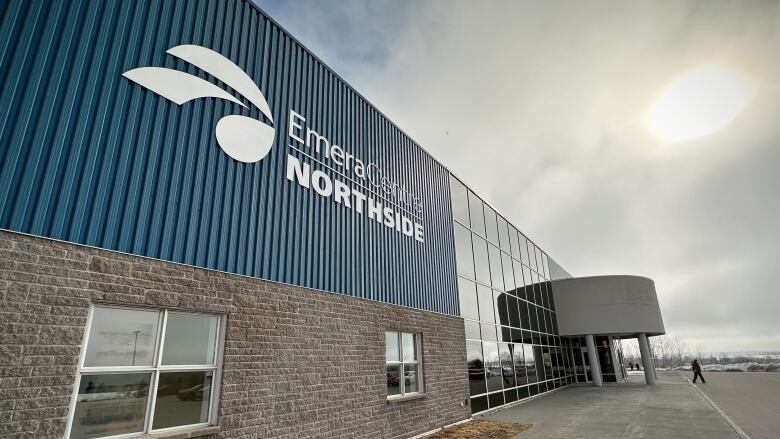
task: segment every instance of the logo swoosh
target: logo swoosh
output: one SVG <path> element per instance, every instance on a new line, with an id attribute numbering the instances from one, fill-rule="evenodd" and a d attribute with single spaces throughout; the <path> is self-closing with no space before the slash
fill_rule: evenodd
<path id="1" fill-rule="evenodd" d="M 220 88 L 198 77 L 172 69 L 156 67 L 141 67 L 124 72 L 123 76 L 179 105 L 198 98 L 211 97 L 225 99 L 236 103 L 246 108 L 246 106 L 233 96 Z"/>
<path id="2" fill-rule="evenodd" d="M 224 99 L 238 104 L 245 108 L 249 108 L 229 92 L 208 81 L 193 75 L 173 69 L 157 67 L 142 67 L 126 71 L 122 76 L 163 97 L 179 105 L 192 100 L 210 97 Z M 193 45 L 180 45 L 168 49 L 167 53 L 191 64 L 221 81 L 260 110 L 273 125 L 273 118 L 268 103 L 257 85 L 246 72 L 224 56 L 210 49 Z M 221 118 L 217 123 L 215 131 L 217 143 L 228 156 L 243 163 L 254 163 L 264 158 L 271 150 L 276 130 L 270 125 L 260 120 L 240 115 L 229 115 Z"/>
<path id="3" fill-rule="evenodd" d="M 273 123 L 273 118 L 268 104 L 256 84 L 242 69 L 219 53 L 206 48 L 194 45 L 180 45 L 167 49 L 168 53 L 195 66 L 217 78 L 242 95 L 254 105 Z"/>

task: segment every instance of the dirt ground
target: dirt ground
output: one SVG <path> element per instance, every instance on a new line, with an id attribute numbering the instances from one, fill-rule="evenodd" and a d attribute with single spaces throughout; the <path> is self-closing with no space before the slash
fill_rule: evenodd
<path id="1" fill-rule="evenodd" d="M 510 439 L 519 433 L 528 429 L 532 425 L 505 422 L 482 420 L 475 420 L 452 427 L 427 437 L 425 439 Z"/>

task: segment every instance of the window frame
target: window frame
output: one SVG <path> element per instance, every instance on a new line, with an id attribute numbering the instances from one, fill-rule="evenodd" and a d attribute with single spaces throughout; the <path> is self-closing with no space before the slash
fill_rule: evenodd
<path id="1" fill-rule="evenodd" d="M 120 439 L 146 436 L 152 434 L 209 427 L 217 425 L 217 416 L 223 364 L 226 327 L 226 316 L 221 314 L 157 307 L 150 307 L 126 305 L 100 304 L 92 303 L 89 308 L 85 329 L 79 355 L 75 381 L 68 412 L 65 438 L 70 438 L 72 430 L 81 381 L 84 376 L 97 375 L 140 373 L 150 373 L 149 389 L 144 418 L 143 431 L 104 436 L 99 439 Z M 152 364 L 148 366 L 84 366 L 96 308 L 142 311 L 158 311 L 157 331 L 155 338 Z M 206 422 L 154 429 L 153 424 L 160 374 L 174 372 L 202 372 L 213 372 L 209 399 L 208 418 Z M 162 365 L 162 359 L 164 350 L 165 334 L 169 313 L 206 316 L 217 318 L 213 364 L 175 365 Z"/>
<path id="2" fill-rule="evenodd" d="M 388 366 L 395 365 L 399 366 L 399 377 L 404 377 L 404 382 L 399 385 L 400 393 L 393 395 L 386 395 L 387 400 L 401 399 L 410 396 L 422 395 L 425 394 L 425 383 L 423 369 L 422 344 L 422 334 L 418 332 L 410 332 L 385 330 L 385 341 L 388 333 L 396 335 L 399 351 L 399 361 L 387 361 L 387 343 L 385 346 L 385 363 L 384 370 L 386 376 Z M 417 386 L 418 390 L 415 392 L 406 392 L 405 383 L 405 371 L 404 366 L 407 364 L 412 365 L 416 365 L 418 370 L 418 374 L 417 378 L 418 382 Z M 413 335 L 415 342 L 415 356 L 416 360 L 412 361 L 406 361 L 403 357 L 403 334 Z M 387 392 L 387 385 L 385 389 Z"/>

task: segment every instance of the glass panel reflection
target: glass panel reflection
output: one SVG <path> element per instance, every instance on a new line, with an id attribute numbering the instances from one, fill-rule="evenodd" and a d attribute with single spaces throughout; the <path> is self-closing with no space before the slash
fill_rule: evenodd
<path id="1" fill-rule="evenodd" d="M 89 367 L 120 366 L 152 366 L 159 319 L 159 312 L 127 309 L 107 308 L 95 307 L 93 314 L 84 362 L 84 366 Z"/>
<path id="2" fill-rule="evenodd" d="M 509 321 L 510 326 L 517 328 L 520 328 L 520 321 L 518 307 L 518 299 L 511 296 L 507 296 L 507 310 Z"/>
<path id="3" fill-rule="evenodd" d="M 509 237 L 507 229 L 508 226 L 506 220 L 500 216 L 497 217 L 498 230 L 498 234 L 499 244 L 500 248 L 509 253 L 512 250 L 510 248 Z"/>
<path id="4" fill-rule="evenodd" d="M 511 342 L 512 338 L 512 329 L 506 326 L 497 326 L 498 331 L 500 336 L 498 340 L 498 341 Z"/>
<path id="5" fill-rule="evenodd" d="M 530 302 L 534 301 L 533 285 L 533 281 L 531 277 L 531 272 L 528 268 L 524 266 L 523 269 L 523 273 L 525 285 L 525 290 L 526 299 Z"/>
<path id="6" fill-rule="evenodd" d="M 490 270 L 493 288 L 503 291 L 506 291 L 504 287 L 503 275 L 501 265 L 502 265 L 500 253 L 500 250 L 496 247 L 492 245 L 489 245 L 489 258 Z"/>
<path id="7" fill-rule="evenodd" d="M 522 344 L 511 344 L 516 381 L 517 385 L 523 385 L 527 383 L 527 379 L 524 360 L 523 349 Z"/>
<path id="8" fill-rule="evenodd" d="M 416 392 L 420 391 L 419 386 L 418 364 L 404 364 L 404 371 L 405 393 Z"/>
<path id="9" fill-rule="evenodd" d="M 468 226 L 469 224 L 468 199 L 468 191 L 464 185 L 454 177 L 450 176 L 450 185 L 453 210 L 453 216 L 455 219 Z"/>
<path id="10" fill-rule="evenodd" d="M 538 380 L 537 375 L 537 371 L 533 346 L 524 344 L 523 347 L 526 374 L 528 383 L 533 383 Z"/>
<path id="11" fill-rule="evenodd" d="M 481 338 L 480 324 L 478 322 L 467 320 L 464 321 L 465 331 L 465 337 L 468 339 L 480 340 Z"/>
<path id="12" fill-rule="evenodd" d="M 82 375 L 80 383 L 73 418 L 71 437 L 76 438 L 91 438 L 131 433 L 143 431 L 151 373 L 134 373 L 125 374 Z"/>
<path id="13" fill-rule="evenodd" d="M 511 257 L 505 253 L 501 253 L 502 264 L 504 277 L 505 291 L 515 294 L 516 285 L 513 273 L 512 262 Z"/>
<path id="14" fill-rule="evenodd" d="M 402 334 L 403 362 L 416 361 L 416 355 L 415 340 L 416 336 L 414 334 L 404 333 Z"/>
<path id="15" fill-rule="evenodd" d="M 545 363 L 546 361 L 542 354 L 542 350 L 541 346 L 534 346 L 533 348 L 535 360 L 535 364 L 537 377 L 540 382 L 546 379 L 545 374 Z"/>
<path id="16" fill-rule="evenodd" d="M 471 238 L 472 234 L 463 226 L 456 223 L 454 226 L 456 253 L 456 258 L 457 272 L 469 278 L 474 278 L 474 265 L 473 252 Z"/>
<path id="17" fill-rule="evenodd" d="M 532 305 L 529 305 L 529 313 L 530 329 L 534 331 L 539 331 L 539 327 L 537 315 L 537 307 Z"/>
<path id="18" fill-rule="evenodd" d="M 468 228 L 457 224 L 456 241 L 470 243 L 473 257 L 465 263 L 469 268 L 457 272 L 465 278 L 459 278 L 460 306 L 464 321 L 467 343 L 470 343 L 469 370 L 472 403 L 485 405 L 485 391 L 489 394 L 487 401 L 490 408 L 564 385 L 568 379 L 565 351 L 559 347 L 566 341 L 552 335 L 558 332 L 549 273 L 555 262 L 496 211 L 457 181 L 451 181 L 453 203 L 453 215 L 458 223 L 471 224 L 472 235 L 467 235 Z M 471 409 L 473 413 L 483 410 L 481 406 Z M 456 244 L 460 248 L 468 245 Z M 473 275 L 470 269 L 473 262 Z"/>
<path id="19" fill-rule="evenodd" d="M 213 376 L 213 371 L 190 371 L 186 372 L 172 372 L 160 374 L 154 412 L 153 429 L 204 423 L 208 422 L 210 401 Z"/>
<path id="20" fill-rule="evenodd" d="M 493 340 L 493 341 L 497 340 L 497 333 L 496 335 L 497 327 L 492 324 L 485 324 L 481 324 L 482 339 L 485 340 Z"/>
<path id="21" fill-rule="evenodd" d="M 488 285 L 490 285 L 490 265 L 488 259 L 488 255 L 487 242 L 483 239 L 473 235 L 473 241 L 474 257 L 476 280 Z"/>
<path id="22" fill-rule="evenodd" d="M 531 329 L 530 326 L 530 321 L 528 309 L 529 307 L 528 303 L 522 300 L 518 300 L 518 308 L 520 312 L 520 318 L 521 328 L 527 330 Z"/>
<path id="23" fill-rule="evenodd" d="M 542 256 L 541 250 L 536 246 L 534 246 L 534 250 L 536 257 L 536 269 L 537 273 L 543 273 L 543 269 Z"/>
<path id="24" fill-rule="evenodd" d="M 541 348 L 542 356 L 542 365 L 544 369 L 546 379 L 551 379 L 554 377 L 552 372 L 553 368 L 551 354 L 548 347 Z"/>
<path id="25" fill-rule="evenodd" d="M 493 293 L 494 298 L 493 301 L 495 309 L 496 323 L 503 325 L 509 325 L 508 314 L 507 316 L 506 300 L 501 297 L 506 297 L 506 294 L 494 290 Z"/>
<path id="26" fill-rule="evenodd" d="M 470 190 L 468 196 L 469 202 L 469 206 L 471 225 L 472 230 L 482 236 L 485 236 L 485 228 L 483 208 L 483 201 L 472 192 Z"/>
<path id="27" fill-rule="evenodd" d="M 502 380 L 504 388 L 511 388 L 516 386 L 515 381 L 515 374 L 513 365 L 513 361 L 509 344 L 505 343 L 499 343 L 499 356 L 501 367 Z"/>
<path id="28" fill-rule="evenodd" d="M 484 206 L 485 218 L 485 225 L 487 233 L 487 237 L 490 242 L 496 245 L 500 244 L 499 243 L 498 238 L 496 218 L 496 213 L 490 206 L 486 205 Z"/>
<path id="29" fill-rule="evenodd" d="M 169 313 L 165 329 L 165 339 L 163 350 L 162 365 L 210 365 L 215 364 L 215 357 L 218 317 L 205 315 Z"/>
<path id="30" fill-rule="evenodd" d="M 486 373 L 486 377 L 488 392 L 490 392 L 503 389 L 502 382 L 501 365 L 499 355 L 498 344 L 495 342 L 483 342 L 483 351 Z"/>
<path id="31" fill-rule="evenodd" d="M 387 396 L 396 395 L 401 394 L 400 383 L 400 365 L 396 364 L 388 364 L 386 367 Z"/>
<path id="32" fill-rule="evenodd" d="M 544 285 L 548 295 L 549 304 L 551 310 L 555 311 L 554 296 L 551 284 L 551 282 L 545 282 Z"/>
<path id="33" fill-rule="evenodd" d="M 496 321 L 495 319 L 492 290 L 490 288 L 480 285 L 477 286 L 478 297 L 478 301 L 480 320 L 492 323 Z"/>
<path id="34" fill-rule="evenodd" d="M 394 332 L 385 332 L 386 344 L 386 361 L 400 361 L 400 352 L 398 342 L 398 333 Z"/>
<path id="35" fill-rule="evenodd" d="M 521 256 L 521 260 L 524 264 L 529 265 L 528 248 L 528 242 L 526 237 L 520 233 L 519 236 L 520 252 Z"/>
<path id="36" fill-rule="evenodd" d="M 485 370 L 482 353 L 481 342 L 475 341 L 466 341 L 467 361 L 469 380 L 470 395 L 478 395 L 486 392 L 485 374 Z"/>
<path id="37" fill-rule="evenodd" d="M 510 224 L 509 227 L 509 235 L 511 251 L 512 256 L 518 259 L 522 258 L 521 257 L 519 247 L 518 232 L 515 227 Z"/>
<path id="38" fill-rule="evenodd" d="M 460 313 L 462 317 L 477 320 L 479 319 L 478 301 L 477 300 L 476 285 L 474 282 L 458 277 L 458 284 L 459 299 L 460 309 Z"/>

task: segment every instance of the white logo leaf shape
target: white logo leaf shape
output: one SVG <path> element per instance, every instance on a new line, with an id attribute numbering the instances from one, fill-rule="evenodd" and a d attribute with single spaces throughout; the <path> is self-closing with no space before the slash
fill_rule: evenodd
<path id="1" fill-rule="evenodd" d="M 209 97 L 225 99 L 247 108 L 248 107 L 226 91 L 207 81 L 192 75 L 172 69 L 155 67 L 143 67 L 127 71 L 122 75 L 130 80 L 180 105 L 193 99 Z M 239 115 L 228 115 L 218 121 L 215 132 L 218 144 L 228 156 L 240 162 L 251 163 L 259 161 L 269 153 L 273 143 L 275 132 L 274 128 L 256 119 Z M 252 79 L 235 64 L 222 55 L 212 50 L 193 45 L 181 45 L 168 49 L 168 53 L 185 61 L 212 75 L 240 94 L 255 106 L 273 123 L 270 107 L 259 89 Z"/>
<path id="2" fill-rule="evenodd" d="M 194 99 L 209 97 L 225 99 L 246 107 L 244 104 L 227 92 L 205 80 L 189 74 L 172 69 L 156 67 L 143 67 L 130 70 L 124 73 L 123 76 L 179 105 Z"/>
<path id="3" fill-rule="evenodd" d="M 271 148 L 274 136 L 274 129 L 268 125 L 249 117 L 238 115 L 231 115 L 221 118 L 218 122 L 216 128 L 216 138 L 221 148 L 233 159 L 246 163 L 255 163 L 267 155 Z"/>
<path id="4" fill-rule="evenodd" d="M 171 48 L 166 52 L 195 66 L 219 79 L 242 95 L 254 105 L 273 123 L 273 118 L 269 106 L 261 92 L 253 80 L 240 68 L 228 59 L 213 50 L 194 45 L 179 45 Z"/>

